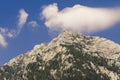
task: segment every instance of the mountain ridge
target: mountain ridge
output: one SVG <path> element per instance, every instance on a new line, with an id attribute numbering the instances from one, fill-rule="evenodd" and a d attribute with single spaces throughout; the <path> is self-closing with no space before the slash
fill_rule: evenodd
<path id="1" fill-rule="evenodd" d="M 82 34 L 70 32 L 71 31 L 64 31 L 50 42 L 48 43 L 43 43 L 39 45 L 35 45 L 33 49 L 24 54 L 22 54 L 14 58 L 7 63 L 0 67 L 0 79 L 7 80 L 68 80 L 66 79 L 73 80 L 119 80 L 120 78 L 120 45 L 116 44 L 116 43 L 111 41 L 104 38 L 87 36 L 82 35 Z"/>

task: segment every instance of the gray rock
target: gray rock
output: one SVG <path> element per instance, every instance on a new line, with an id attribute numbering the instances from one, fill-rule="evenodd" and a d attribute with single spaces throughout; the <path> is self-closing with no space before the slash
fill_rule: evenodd
<path id="1" fill-rule="evenodd" d="M 108 40 L 104 38 L 97 37 L 85 36 L 81 34 L 75 33 L 73 33 L 69 31 L 64 31 L 50 42 L 48 43 L 43 43 L 39 45 L 35 45 L 35 47 L 30 51 L 24 54 L 22 54 L 14 58 L 7 63 L 0 67 L 0 80 L 120 80 L 120 45 L 117 44 L 112 41 Z"/>

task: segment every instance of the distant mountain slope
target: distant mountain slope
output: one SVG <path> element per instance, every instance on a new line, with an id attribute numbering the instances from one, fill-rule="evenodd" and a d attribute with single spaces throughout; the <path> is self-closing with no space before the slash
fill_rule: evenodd
<path id="1" fill-rule="evenodd" d="M 83 36 L 85 35 L 70 32 L 68 31 L 63 31 L 58 37 L 54 38 L 51 42 L 47 43 L 42 43 L 44 44 L 37 45 L 30 51 L 24 54 L 18 56 L 14 58 L 0 68 L 0 80 L 120 80 L 120 45 L 117 44 L 109 40 L 103 38 L 97 37 Z"/>

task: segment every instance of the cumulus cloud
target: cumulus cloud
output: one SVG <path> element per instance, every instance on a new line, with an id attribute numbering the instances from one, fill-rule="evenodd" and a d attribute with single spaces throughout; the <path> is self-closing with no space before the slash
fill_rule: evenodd
<path id="1" fill-rule="evenodd" d="M 23 27 L 26 22 L 28 17 L 28 13 L 23 9 L 22 8 L 19 12 L 19 18 L 18 25 L 21 29 Z"/>
<path id="2" fill-rule="evenodd" d="M 5 47 L 7 46 L 7 43 L 4 37 L 0 34 L 0 46 Z"/>
<path id="3" fill-rule="evenodd" d="M 55 31 L 53 30 L 58 30 L 59 32 L 60 28 L 62 30 L 70 30 L 80 32 L 94 32 L 106 29 L 112 26 L 116 23 L 120 21 L 120 8 L 95 8 L 84 6 L 77 4 L 79 5 L 74 5 L 73 7 L 69 7 L 65 8 L 64 9 L 60 11 L 58 8 L 57 4 L 55 3 L 50 5 L 49 5 L 43 8 L 42 15 L 42 16 L 45 20 L 45 24 L 50 30 Z"/>
<path id="4" fill-rule="evenodd" d="M 37 27 L 38 25 L 37 21 L 31 21 L 27 24 L 32 27 Z"/>

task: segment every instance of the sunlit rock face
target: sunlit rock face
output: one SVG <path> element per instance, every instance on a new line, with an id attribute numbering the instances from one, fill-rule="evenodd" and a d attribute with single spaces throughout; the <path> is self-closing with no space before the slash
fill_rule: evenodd
<path id="1" fill-rule="evenodd" d="M 104 38 L 97 37 L 85 36 L 81 34 L 75 33 L 73 33 L 69 31 L 64 31 L 50 42 L 48 43 L 43 43 L 39 45 L 40 44 L 34 46 L 33 50 L 26 52 L 28 53 L 22 54 L 14 58 L 7 63 L 0 67 L 0 80 L 120 80 L 120 45 L 117 44 L 111 41 Z"/>

